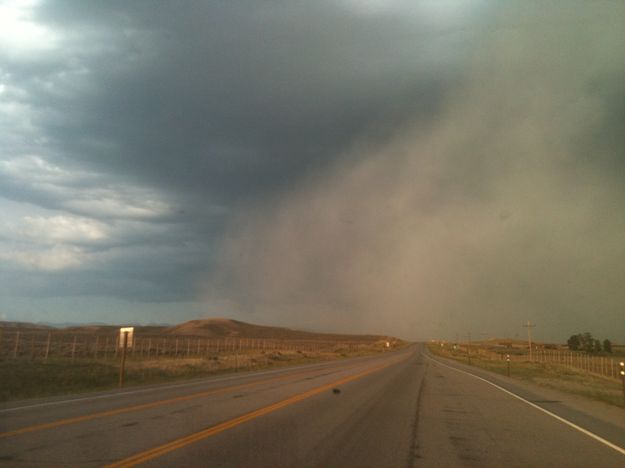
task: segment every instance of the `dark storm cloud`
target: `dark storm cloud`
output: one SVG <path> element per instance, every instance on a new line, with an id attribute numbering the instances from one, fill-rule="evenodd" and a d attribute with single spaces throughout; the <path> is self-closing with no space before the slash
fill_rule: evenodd
<path id="1" fill-rule="evenodd" d="M 360 18 L 339 7 L 325 4 L 229 3 L 198 2 L 181 6 L 168 2 L 98 7 L 86 2 L 71 2 L 65 7 L 54 1 L 38 14 L 39 19 L 69 31 L 67 49 L 76 53 L 65 61 L 77 60 L 75 67 L 84 67 L 89 73 L 88 84 L 53 100 L 50 96 L 48 106 L 68 112 L 64 119 L 43 120 L 42 127 L 57 153 L 87 162 L 97 169 L 120 173 L 171 189 L 191 191 L 226 205 L 241 197 L 251 197 L 289 185 L 308 169 L 323 166 L 349 144 L 355 135 L 369 129 L 390 131 L 409 114 L 429 116 L 435 111 L 444 88 L 445 65 L 428 63 L 422 56 L 426 40 L 420 25 L 397 16 Z M 80 53 L 84 42 L 88 53 Z M 46 96 L 38 103 L 46 107 Z"/>

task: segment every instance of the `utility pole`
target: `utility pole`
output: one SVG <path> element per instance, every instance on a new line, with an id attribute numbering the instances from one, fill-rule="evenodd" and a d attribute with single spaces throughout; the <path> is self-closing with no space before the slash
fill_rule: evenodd
<path id="1" fill-rule="evenodd" d="M 531 363 L 532 361 L 532 347 L 531 332 L 531 328 L 535 328 L 536 324 L 532 324 L 528 319 L 527 324 L 523 325 L 526 329 L 527 328 L 528 335 L 529 355 L 529 359 Z"/>

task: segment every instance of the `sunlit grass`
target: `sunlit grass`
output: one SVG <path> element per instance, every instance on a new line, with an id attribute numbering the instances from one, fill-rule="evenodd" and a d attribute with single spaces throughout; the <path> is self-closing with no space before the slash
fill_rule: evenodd
<path id="1" fill-rule="evenodd" d="M 223 373 L 252 371 L 268 368 L 274 368 L 375 354 L 382 351 L 381 347 L 372 345 L 357 349 L 341 348 L 325 351 L 303 351 L 299 350 L 227 352 L 200 357 L 160 357 L 156 359 L 129 359 L 126 364 L 125 386 L 134 386 L 201 377 Z M 0 361 L 0 401 L 4 401 L 33 398 L 74 393 L 90 392 L 117 388 L 119 379 L 119 359 L 109 360 L 77 359 L 73 362 L 66 359 L 51 359 L 46 363 L 36 360 L 17 359 Z"/>
<path id="2" fill-rule="evenodd" d="M 512 361 L 510 365 L 510 377 L 530 382 L 553 389 L 607 403 L 616 406 L 624 407 L 621 382 L 617 380 L 592 374 L 570 367 L 549 363 L 521 361 Z M 472 355 L 470 364 L 476 367 L 507 376 L 508 366 L 505 360 L 500 361 L 483 359 Z M 466 354 L 457 353 L 444 349 L 437 345 L 428 345 L 429 350 L 434 354 L 459 361 L 465 364 L 469 364 Z"/>

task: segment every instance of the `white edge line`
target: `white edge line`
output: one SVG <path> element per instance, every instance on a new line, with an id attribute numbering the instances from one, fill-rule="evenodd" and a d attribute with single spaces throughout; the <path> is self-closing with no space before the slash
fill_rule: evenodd
<path id="1" fill-rule="evenodd" d="M 466 371 L 450 366 L 427 355 L 423 354 L 424 357 L 443 366 L 458 372 L 463 373 L 487 383 L 517 399 L 546 414 L 584 434 L 625 455 L 625 449 L 619 446 L 614 444 L 603 438 L 550 411 L 545 409 L 518 395 L 486 379 Z"/>

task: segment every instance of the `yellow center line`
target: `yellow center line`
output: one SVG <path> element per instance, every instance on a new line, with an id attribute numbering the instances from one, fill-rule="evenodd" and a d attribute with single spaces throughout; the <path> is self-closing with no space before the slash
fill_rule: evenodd
<path id="1" fill-rule="evenodd" d="M 105 468 L 113 468 L 132 467 L 163 455 L 201 440 L 212 436 L 252 420 L 303 400 L 338 386 L 361 378 L 397 363 L 400 360 L 397 360 L 339 380 L 310 390 L 281 401 L 245 414 L 217 425 L 148 450 L 106 466 Z"/>
<path id="2" fill-rule="evenodd" d="M 310 372 L 310 369 L 305 371 L 292 373 L 285 376 L 274 377 L 245 384 L 215 389 L 188 395 L 131 406 L 125 407 L 69 418 L 49 422 L 0 433 L 0 439 L 14 436 L 78 423 L 95 419 L 148 409 L 189 400 L 227 392 L 234 391 L 265 383 L 286 380 L 293 377 Z"/>

